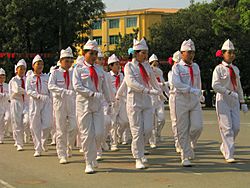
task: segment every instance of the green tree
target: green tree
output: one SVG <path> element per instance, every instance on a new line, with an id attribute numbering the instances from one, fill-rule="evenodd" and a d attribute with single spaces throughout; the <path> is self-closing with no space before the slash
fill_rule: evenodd
<path id="1" fill-rule="evenodd" d="M 8 0 L 4 1 L 0 1 L 0 22 L 1 26 L 0 31 L 0 50 L 4 52 L 35 53 L 58 52 L 58 55 L 61 48 L 65 48 L 78 42 L 82 42 L 78 34 L 85 32 L 91 27 L 89 23 L 90 20 L 95 20 L 103 15 L 105 6 L 101 0 L 57 0 L 53 1 L 47 0 Z M 58 58 L 56 56 L 50 59 L 46 59 L 46 64 L 45 71 L 47 72 L 50 66 L 55 63 Z M 8 70 L 7 66 L 13 67 L 13 62 L 7 59 L 0 59 L 0 63 L 3 64 L 4 68 Z M 31 59 L 26 59 L 30 66 Z M 13 61 L 16 62 L 17 58 Z"/>

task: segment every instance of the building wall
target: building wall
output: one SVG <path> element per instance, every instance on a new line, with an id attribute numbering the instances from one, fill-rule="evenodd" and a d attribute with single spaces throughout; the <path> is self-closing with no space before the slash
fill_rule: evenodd
<path id="1" fill-rule="evenodd" d="M 102 20 L 102 28 L 100 29 L 94 29 L 89 33 L 92 33 L 88 37 L 92 39 L 96 37 L 102 37 L 102 45 L 99 46 L 100 48 L 103 52 L 115 50 L 115 46 L 114 44 L 110 44 L 110 36 L 114 36 L 119 35 L 119 32 L 123 37 L 126 33 L 127 34 L 133 33 L 133 29 L 139 28 L 138 38 L 140 39 L 143 37 L 145 37 L 150 40 L 150 34 L 149 27 L 156 23 L 161 23 L 164 16 L 171 14 L 169 13 L 174 13 L 178 11 L 177 9 L 143 9 L 139 10 L 121 11 L 116 12 L 112 12 L 106 13 L 105 17 Z M 127 27 L 127 18 L 130 18 L 137 17 L 137 25 L 134 27 Z M 109 28 L 109 21 L 113 19 L 119 19 L 119 28 Z"/>

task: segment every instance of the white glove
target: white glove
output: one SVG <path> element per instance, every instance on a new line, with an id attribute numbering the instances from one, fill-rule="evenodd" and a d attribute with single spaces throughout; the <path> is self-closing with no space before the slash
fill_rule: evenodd
<path id="1" fill-rule="evenodd" d="M 38 95 L 38 99 L 44 102 L 49 100 L 49 96 L 40 94 Z"/>
<path id="2" fill-rule="evenodd" d="M 107 108 L 107 115 L 111 115 L 112 113 L 112 105 L 110 103 Z"/>
<path id="3" fill-rule="evenodd" d="M 17 93 L 22 94 L 22 95 L 25 94 L 25 90 L 21 87 L 18 87 L 17 89 Z"/>
<path id="4" fill-rule="evenodd" d="M 151 90 L 149 90 L 149 94 L 156 95 L 160 95 L 162 93 L 160 91 L 153 89 Z"/>
<path id="5" fill-rule="evenodd" d="M 241 104 L 241 110 L 245 113 L 249 112 L 248 111 L 248 109 L 247 104 Z"/>
<path id="6" fill-rule="evenodd" d="M 202 95 L 202 91 L 200 89 L 192 88 L 190 89 L 190 93 L 191 93 L 197 96 L 201 96 Z"/>
<path id="7" fill-rule="evenodd" d="M 100 100 L 101 99 L 102 99 L 103 94 L 99 92 L 95 92 L 94 94 L 94 98 L 96 98 Z"/>
<path id="8" fill-rule="evenodd" d="M 238 93 L 232 91 L 230 94 L 230 96 L 231 96 L 236 99 L 238 99 Z"/>
<path id="9" fill-rule="evenodd" d="M 200 102 L 203 103 L 205 102 L 205 98 L 202 94 L 200 97 Z"/>
<path id="10" fill-rule="evenodd" d="M 65 93 L 67 95 L 72 96 L 74 92 L 73 90 L 66 90 Z"/>

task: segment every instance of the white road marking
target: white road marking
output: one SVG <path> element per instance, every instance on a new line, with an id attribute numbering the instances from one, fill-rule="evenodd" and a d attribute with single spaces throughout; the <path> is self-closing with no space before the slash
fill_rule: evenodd
<path id="1" fill-rule="evenodd" d="M 3 185 L 3 188 L 16 188 L 3 180 L 1 179 L 0 179 L 0 185 Z"/>

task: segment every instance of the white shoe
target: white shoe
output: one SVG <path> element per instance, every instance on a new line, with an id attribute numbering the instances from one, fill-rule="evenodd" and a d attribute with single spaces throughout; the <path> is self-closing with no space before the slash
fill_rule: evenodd
<path id="1" fill-rule="evenodd" d="M 51 146 L 55 146 L 56 144 L 53 140 L 50 144 Z"/>
<path id="2" fill-rule="evenodd" d="M 108 151 L 109 150 L 109 146 L 105 141 L 102 145 L 102 149 L 105 151 Z"/>
<path id="3" fill-rule="evenodd" d="M 92 167 L 94 168 L 98 168 L 98 162 L 96 161 L 92 161 Z"/>
<path id="4" fill-rule="evenodd" d="M 14 143 L 14 146 L 17 147 L 17 143 Z"/>
<path id="5" fill-rule="evenodd" d="M 0 141 L 0 144 L 4 144 L 4 142 L 2 141 Z"/>
<path id="6" fill-rule="evenodd" d="M 178 147 L 176 147 L 176 151 L 177 153 L 181 153 L 181 149 Z"/>
<path id="7" fill-rule="evenodd" d="M 23 151 L 23 147 L 18 145 L 17 146 L 17 151 Z"/>
<path id="8" fill-rule="evenodd" d="M 220 147 L 220 150 L 224 158 L 225 158 L 225 151 L 223 149 L 222 144 Z"/>
<path id="9" fill-rule="evenodd" d="M 36 157 L 40 157 L 41 155 L 41 153 L 37 151 L 36 150 L 33 156 Z"/>
<path id="10" fill-rule="evenodd" d="M 83 149 L 80 149 L 79 152 L 82 153 L 84 152 Z"/>
<path id="11" fill-rule="evenodd" d="M 234 158 L 230 158 L 225 160 L 227 161 L 225 162 L 230 163 L 236 163 L 236 160 Z"/>
<path id="12" fill-rule="evenodd" d="M 70 158 L 71 158 L 73 154 L 72 153 L 72 149 L 68 149 L 67 152 L 67 157 Z"/>
<path id="13" fill-rule="evenodd" d="M 141 159 L 136 159 L 136 169 L 145 169 L 145 167 Z"/>
<path id="14" fill-rule="evenodd" d="M 125 141 L 121 143 L 123 144 L 121 145 L 125 145 L 129 144 Z"/>
<path id="15" fill-rule="evenodd" d="M 67 164 L 67 160 L 66 157 L 62 157 L 59 162 L 61 164 Z"/>
<path id="16" fill-rule="evenodd" d="M 154 144 L 150 144 L 150 148 L 153 149 L 157 148 L 158 147 Z"/>
<path id="17" fill-rule="evenodd" d="M 148 161 L 146 157 L 145 156 L 141 158 L 142 163 L 148 163 Z"/>
<path id="18" fill-rule="evenodd" d="M 102 156 L 97 156 L 96 161 L 101 161 L 102 160 Z"/>
<path id="19" fill-rule="evenodd" d="M 192 165 L 190 161 L 188 160 L 190 159 L 185 159 L 183 160 L 182 161 L 182 166 L 185 167 L 191 167 Z"/>
<path id="20" fill-rule="evenodd" d="M 118 151 L 119 150 L 117 146 L 116 145 L 112 145 L 111 147 L 111 151 Z"/>
<path id="21" fill-rule="evenodd" d="M 86 163 L 85 172 L 87 174 L 93 174 L 94 172 L 93 167 L 92 169 L 92 164 L 90 163 Z"/>

